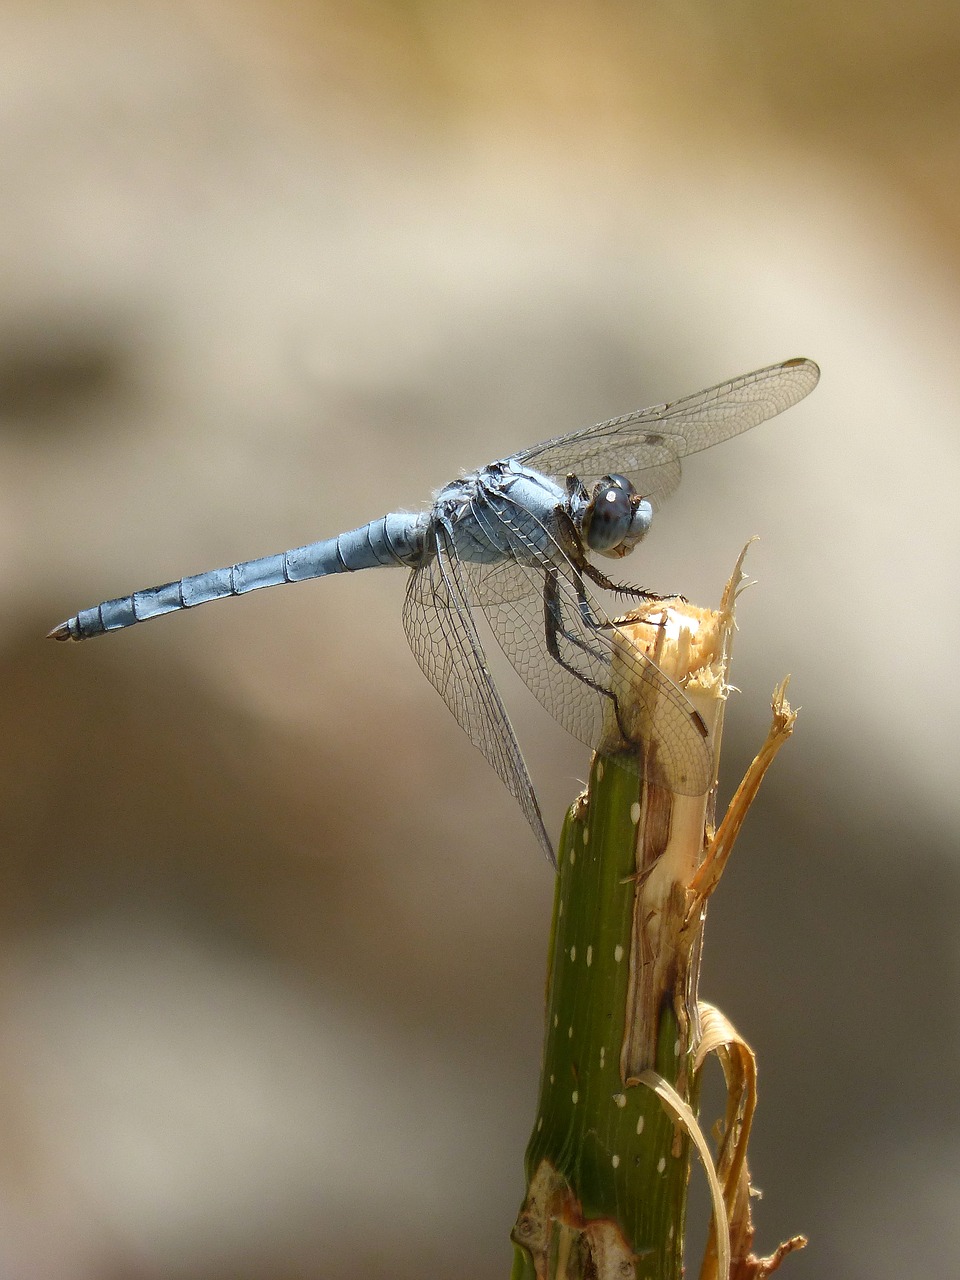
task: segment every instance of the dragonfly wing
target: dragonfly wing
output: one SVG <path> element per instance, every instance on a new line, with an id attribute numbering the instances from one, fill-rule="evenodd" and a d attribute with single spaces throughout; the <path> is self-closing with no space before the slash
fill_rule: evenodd
<path id="1" fill-rule="evenodd" d="M 548 712 L 569 732 L 593 748 L 597 746 L 605 718 L 615 714 L 609 686 L 617 624 L 609 620 L 568 555 L 558 535 L 540 522 L 534 534 L 530 512 L 517 508 L 517 520 L 511 521 L 508 506 L 495 513 L 475 502 L 474 517 L 484 527 L 497 519 L 509 526 L 512 544 L 523 548 L 523 558 L 504 559 L 493 564 L 462 564 L 471 582 L 471 598 L 482 608 L 496 639 L 519 676 Z M 634 689 L 640 691 L 631 714 L 631 734 L 650 749 L 626 754 L 624 760 L 637 763 L 648 778 L 680 794 L 701 794 L 709 788 L 712 756 L 700 720 L 682 689 L 633 645 L 618 644 L 618 662 Z M 562 624 L 551 636 L 557 652 L 551 653 L 544 586 L 549 577 Z"/>
<path id="2" fill-rule="evenodd" d="M 705 449 L 741 433 L 778 414 L 804 398 L 818 384 L 819 368 L 807 359 L 795 359 L 749 373 L 677 401 L 636 411 L 544 442 L 515 455 L 518 462 L 561 479 L 573 471 L 586 483 L 612 471 L 628 475 L 639 493 L 657 507 L 675 490 L 680 477 L 680 458 Z"/>
<path id="3" fill-rule="evenodd" d="M 427 679 L 433 684 L 469 738 L 495 770 L 521 808 L 549 861 L 555 866 L 555 854 L 547 834 L 532 783 L 516 737 L 498 691 L 487 668 L 484 652 L 472 613 L 461 566 L 444 527 L 435 523 L 428 532 L 426 560 L 411 574 L 403 609 L 403 625 L 412 650 Z"/>

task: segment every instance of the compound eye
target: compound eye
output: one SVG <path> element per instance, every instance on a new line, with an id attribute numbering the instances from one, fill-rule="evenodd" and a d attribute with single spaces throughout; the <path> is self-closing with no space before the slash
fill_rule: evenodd
<path id="1" fill-rule="evenodd" d="M 634 491 L 630 482 L 620 475 L 606 476 L 596 485 L 585 515 L 584 527 L 587 544 L 592 549 L 599 552 L 605 552 L 617 547 L 624 541 L 630 529 L 634 510 Z"/>

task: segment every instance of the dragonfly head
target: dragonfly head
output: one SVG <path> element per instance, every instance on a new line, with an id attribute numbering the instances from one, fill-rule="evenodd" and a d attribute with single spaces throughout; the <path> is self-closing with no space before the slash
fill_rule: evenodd
<path id="1" fill-rule="evenodd" d="M 653 513 L 651 503 L 639 496 L 628 479 L 624 475 L 612 474 L 603 477 L 596 485 L 583 513 L 581 527 L 587 546 L 598 553 L 615 558 L 626 556 L 645 535 L 650 526 Z"/>

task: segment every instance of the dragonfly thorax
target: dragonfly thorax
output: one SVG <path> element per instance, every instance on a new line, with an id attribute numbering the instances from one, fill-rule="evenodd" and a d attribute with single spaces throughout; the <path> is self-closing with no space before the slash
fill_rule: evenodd
<path id="1" fill-rule="evenodd" d="M 581 520 L 581 530 L 587 545 L 593 551 L 615 558 L 620 558 L 628 554 L 645 535 L 651 524 L 653 511 L 650 502 L 640 497 L 628 479 L 624 475 L 612 474 L 603 477 L 595 486 L 591 497 L 584 508 Z"/>

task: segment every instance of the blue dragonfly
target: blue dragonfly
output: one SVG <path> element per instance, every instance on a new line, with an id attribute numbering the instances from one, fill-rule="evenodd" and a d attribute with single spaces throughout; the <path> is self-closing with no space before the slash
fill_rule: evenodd
<path id="1" fill-rule="evenodd" d="M 403 608 L 403 627 L 417 661 L 472 742 L 494 768 L 520 806 L 549 861 L 556 862 L 531 779 L 499 691 L 488 667 L 475 612 L 481 611 L 509 661 L 542 705 L 573 735 L 595 748 L 607 706 L 616 701 L 609 685 L 616 624 L 603 610 L 590 586 L 643 600 L 662 599 L 652 592 L 613 581 L 590 561 L 589 552 L 619 560 L 631 552 L 649 530 L 654 512 L 679 485 L 681 459 L 741 433 L 793 406 L 814 388 L 820 375 L 815 363 L 799 357 L 752 372 L 680 400 L 637 411 L 551 439 L 462 476 L 437 492 L 431 505 L 419 513 L 393 513 L 335 537 L 278 554 L 187 577 L 84 609 L 49 632 L 57 640 L 81 640 L 181 609 L 260 588 L 379 566 L 397 566 L 411 570 Z M 631 648 L 632 678 L 650 691 L 648 720 L 640 730 L 647 750 L 628 754 L 650 779 L 680 794 L 701 794 L 710 784 L 711 756 L 702 721 L 681 689 L 648 658 Z"/>

